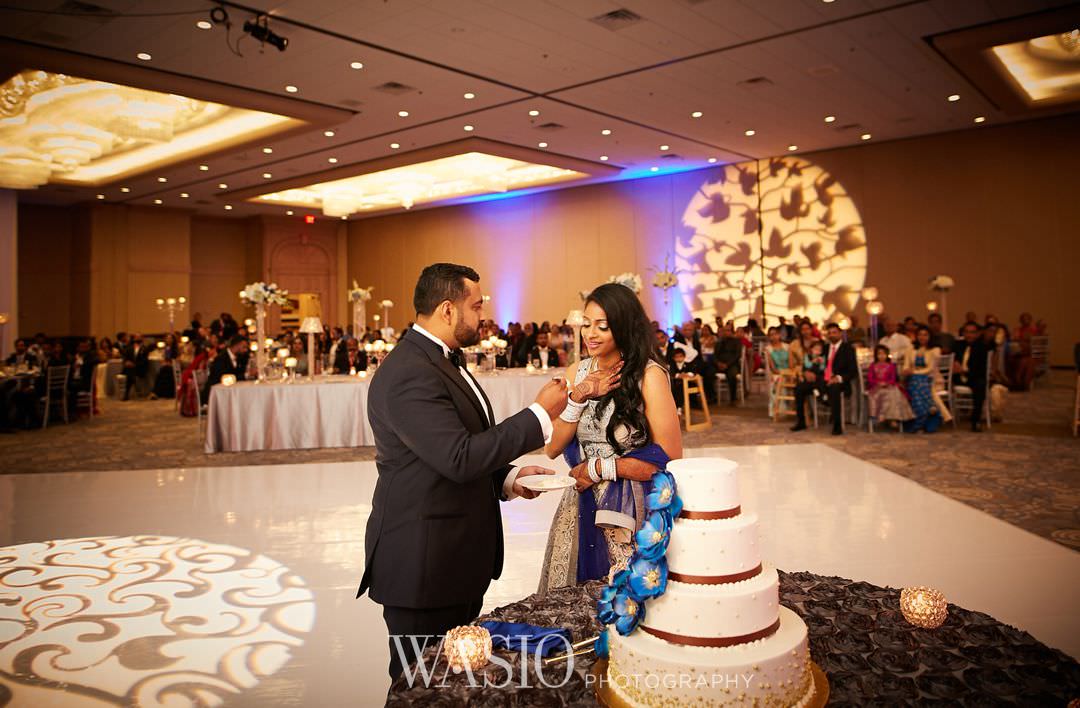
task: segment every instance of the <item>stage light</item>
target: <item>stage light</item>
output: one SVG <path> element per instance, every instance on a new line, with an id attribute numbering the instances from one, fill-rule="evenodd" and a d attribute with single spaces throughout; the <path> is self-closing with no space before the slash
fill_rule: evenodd
<path id="1" fill-rule="evenodd" d="M 106 198 L 104 194 L 98 194 L 97 193 L 96 198 L 100 200 L 104 200 Z"/>
<path id="2" fill-rule="evenodd" d="M 602 129 L 601 132 L 602 135 L 607 136 L 611 134 L 613 132 L 609 129 Z"/>
<path id="3" fill-rule="evenodd" d="M 548 143 L 546 142 L 539 142 L 538 145 L 539 148 L 544 148 L 548 147 Z"/>
<path id="4" fill-rule="evenodd" d="M 263 43 L 267 43 L 275 47 L 280 51 L 285 51 L 288 45 L 288 39 L 275 33 L 268 27 L 268 15 L 261 15 L 256 18 L 255 22 L 249 21 L 245 21 L 243 28 L 244 31 L 256 39 Z"/>
<path id="5" fill-rule="evenodd" d="M 163 204 L 163 200 L 159 199 L 154 199 L 153 202 L 155 205 L 159 205 Z"/>
<path id="6" fill-rule="evenodd" d="M 474 130 L 474 126 L 470 125 L 466 125 L 462 128 L 467 132 L 471 132 Z"/>
<path id="7" fill-rule="evenodd" d="M 209 170 L 209 166 L 207 165 L 199 165 L 199 170 L 202 171 L 207 171 Z"/>

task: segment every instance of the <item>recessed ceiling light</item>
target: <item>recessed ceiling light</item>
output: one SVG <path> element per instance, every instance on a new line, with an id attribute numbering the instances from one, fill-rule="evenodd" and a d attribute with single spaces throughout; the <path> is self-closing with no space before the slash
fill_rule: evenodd
<path id="1" fill-rule="evenodd" d="M 145 61 L 149 61 L 153 58 L 149 53 L 141 52 L 136 55 L 139 60 Z"/>
<path id="2" fill-rule="evenodd" d="M 327 130 L 325 131 L 324 132 L 324 136 L 327 137 L 334 137 L 336 133 L 332 130 Z"/>
<path id="3" fill-rule="evenodd" d="M 163 199 L 162 201 L 159 197 L 158 199 L 154 199 L 153 202 L 154 204 L 159 205 L 163 204 Z"/>
<path id="4" fill-rule="evenodd" d="M 190 195 L 188 193 L 184 192 L 181 192 L 179 196 L 184 199 L 189 198 Z"/>
<path id="5" fill-rule="evenodd" d="M 228 204 L 224 206 L 225 211 L 226 210 L 231 210 L 233 209 L 232 205 L 228 205 Z"/>
<path id="6" fill-rule="evenodd" d="M 401 117 L 407 117 L 409 116 L 409 112 L 405 110 L 402 110 L 398 111 L 398 116 Z"/>
<path id="7" fill-rule="evenodd" d="M 467 92 L 463 94 L 464 99 L 469 100 L 473 99 L 475 98 L 475 94 L 471 92 Z"/>
<path id="8" fill-rule="evenodd" d="M 872 135 L 868 133 L 865 133 L 861 135 L 861 139 L 865 141 L 866 140 L 870 140 L 872 137 Z"/>
<path id="9" fill-rule="evenodd" d="M 948 102 L 956 102 L 960 100 L 960 96 L 957 94 L 952 94 L 947 97 Z"/>
<path id="10" fill-rule="evenodd" d="M 395 142 L 390 144 L 390 148 L 393 149 L 398 149 L 400 148 L 400 144 Z"/>
<path id="11" fill-rule="evenodd" d="M 104 200 L 105 199 L 105 195 L 103 194 L 98 194 L 97 193 L 96 198 L 100 200 Z"/>
<path id="12" fill-rule="evenodd" d="M 715 157 L 711 157 L 707 159 L 709 163 L 716 163 L 718 160 L 719 159 Z"/>
<path id="13" fill-rule="evenodd" d="M 533 109 L 528 112 L 528 116 L 534 116 L 532 117 L 539 116 L 541 111 Z"/>
<path id="14" fill-rule="evenodd" d="M 290 93 L 294 93 L 298 92 L 299 88 L 293 85 L 286 85 L 285 87 L 285 91 Z"/>
<path id="15" fill-rule="evenodd" d="M 655 172 L 656 172 L 660 169 L 658 167 L 654 166 L 652 167 L 650 167 L 650 171 Z"/>
<path id="16" fill-rule="evenodd" d="M 833 0 L 822 0 L 824 3 L 829 4 L 835 1 Z"/>
<path id="17" fill-rule="evenodd" d="M 361 62 L 357 61 L 352 61 L 349 66 L 353 69 L 355 70 L 359 70 L 363 68 L 363 64 Z"/>
<path id="18" fill-rule="evenodd" d="M 546 148 L 548 147 L 548 143 L 546 142 L 539 142 L 538 145 L 539 148 Z"/>
<path id="19" fill-rule="evenodd" d="M 265 154 L 272 154 L 274 150 L 270 147 L 264 147 L 261 151 Z"/>
<path id="20" fill-rule="evenodd" d="M 208 171 L 209 169 L 208 165 L 200 165 L 199 168 L 200 171 Z"/>
<path id="21" fill-rule="evenodd" d="M 129 187 L 121 187 L 120 191 L 123 193 L 130 193 L 130 191 L 131 191 Z"/>
<path id="22" fill-rule="evenodd" d="M 608 161 L 608 159 L 609 159 L 607 155 L 601 155 L 599 159 L 602 161 Z"/>
<path id="23" fill-rule="evenodd" d="M 286 213 L 286 215 L 290 216 L 294 215 L 294 211 L 292 210 L 288 210 L 284 213 Z"/>
<path id="24" fill-rule="evenodd" d="M 467 132 L 470 132 L 474 130 L 474 126 L 470 125 L 466 125 L 462 128 Z"/>
<path id="25" fill-rule="evenodd" d="M 756 131 L 752 129 L 747 129 L 749 130 L 744 131 L 744 135 L 748 137 L 753 137 L 756 133 Z"/>
<path id="26" fill-rule="evenodd" d="M 159 183 L 163 183 L 167 182 L 167 178 L 165 177 L 158 177 L 157 180 Z"/>
<path id="27" fill-rule="evenodd" d="M 691 117 L 694 118 L 701 118 L 704 114 L 700 111 L 695 111 L 691 113 Z"/>
<path id="28" fill-rule="evenodd" d="M 229 186 L 225 183 L 219 183 L 218 186 L 219 189 L 227 189 L 228 187 Z"/>
<path id="29" fill-rule="evenodd" d="M 347 215 L 343 215 L 339 218 L 342 220 L 347 220 L 348 218 L 348 216 Z"/>
<path id="30" fill-rule="evenodd" d="M 669 150 L 669 145 L 663 144 L 659 146 L 659 148 L 661 151 L 665 151 Z"/>
<path id="31" fill-rule="evenodd" d="M 196 23 L 196 27 L 202 30 L 208 30 L 212 28 L 212 24 L 208 21 L 204 20 L 201 20 Z"/>
<path id="32" fill-rule="evenodd" d="M 267 172 L 262 174 L 263 179 L 271 179 L 273 175 L 272 174 L 272 173 Z"/>
<path id="33" fill-rule="evenodd" d="M 613 132 L 609 129 L 601 129 L 601 134 L 605 136 L 609 135 Z"/>
<path id="34" fill-rule="evenodd" d="M 978 116 L 974 118 L 974 122 L 977 123 L 981 123 L 985 122 L 986 118 L 983 116 Z"/>
<path id="35" fill-rule="evenodd" d="M 835 121 L 836 117 L 832 115 L 829 115 L 824 118 L 825 123 L 831 123 Z"/>
<path id="36" fill-rule="evenodd" d="M 798 150 L 798 146 L 794 144 L 792 144 L 787 147 L 788 151 L 794 151 Z"/>
<path id="37" fill-rule="evenodd" d="M 329 157 L 326 161 L 331 164 L 336 164 L 339 160 L 335 157 Z"/>

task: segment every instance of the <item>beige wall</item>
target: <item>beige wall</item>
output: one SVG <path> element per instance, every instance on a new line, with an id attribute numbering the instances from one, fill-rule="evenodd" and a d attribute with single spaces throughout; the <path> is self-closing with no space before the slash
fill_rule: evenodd
<path id="1" fill-rule="evenodd" d="M 1080 314 L 1067 286 L 1080 260 L 1080 177 L 1068 159 L 1080 151 L 1080 118 L 1074 116 L 803 155 L 831 172 L 847 190 L 861 214 L 867 242 L 866 283 L 877 286 L 890 314 L 926 316 L 927 280 L 938 273 L 952 276 L 958 285 L 949 296 L 950 325 L 958 325 L 964 311 L 991 312 L 1012 325 L 1025 309 L 1049 322 L 1054 363 L 1070 363 L 1073 343 L 1080 338 Z M 580 303 L 577 292 L 594 286 L 611 275 L 630 269 L 647 281 L 643 299 L 652 317 L 666 321 L 686 316 L 679 305 L 665 312 L 659 291 L 647 285 L 654 267 L 675 250 L 676 237 L 687 234 L 682 223 L 683 210 L 703 183 L 717 179 L 719 169 L 556 191 L 511 199 L 362 220 L 349 223 L 348 274 L 364 285 L 376 285 L 375 299 L 391 298 L 399 305 L 391 318 L 398 327 L 411 316 L 411 291 L 421 267 L 438 259 L 467 263 L 479 269 L 485 291 L 493 296 L 491 314 L 501 321 L 557 319 Z"/>
<path id="2" fill-rule="evenodd" d="M 222 312 L 231 312 L 242 320 L 238 292 L 247 282 L 247 254 L 252 228 L 249 220 L 199 217 L 193 217 L 191 224 L 191 277 L 190 310 L 185 313 L 185 320 L 190 320 L 194 313 L 201 313 L 204 324 L 208 324 Z"/>
<path id="3" fill-rule="evenodd" d="M 72 273 L 72 255 L 75 214 L 74 210 L 20 204 L 18 218 L 18 279 L 20 324 L 18 328 L 20 335 L 32 334 L 37 331 L 56 332 L 67 332 L 71 330 L 71 307 L 63 306 L 71 301 Z"/>

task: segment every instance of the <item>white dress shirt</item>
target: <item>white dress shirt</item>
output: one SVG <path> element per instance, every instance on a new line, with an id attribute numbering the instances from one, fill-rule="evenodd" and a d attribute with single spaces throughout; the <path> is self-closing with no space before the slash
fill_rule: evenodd
<path id="1" fill-rule="evenodd" d="M 545 444 L 550 442 L 553 431 L 553 425 L 547 411 L 538 403 L 533 402 L 528 408 L 536 417 L 541 426 Z M 481 393 L 475 380 L 464 367 L 458 367 L 463 378 L 468 384 L 476 397 L 489 420 L 494 424 L 494 417 L 484 397 Z M 418 324 L 413 324 L 412 329 L 440 346 L 445 357 L 450 358 L 450 349 L 442 340 L 431 333 Z M 503 492 L 508 500 L 516 497 L 512 490 L 519 468 L 514 467 L 507 475 L 503 485 Z"/>

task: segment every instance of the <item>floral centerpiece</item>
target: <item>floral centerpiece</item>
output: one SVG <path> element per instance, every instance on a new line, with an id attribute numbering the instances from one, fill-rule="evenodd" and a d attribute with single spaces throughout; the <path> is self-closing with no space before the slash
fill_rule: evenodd
<path id="1" fill-rule="evenodd" d="M 652 491 L 645 500 L 647 515 L 642 527 L 635 535 L 635 550 L 625 569 L 614 575 L 608 586 L 603 589 L 597 607 L 599 621 L 605 625 L 613 625 L 622 636 L 630 635 L 644 618 L 648 601 L 660 596 L 666 591 L 668 575 L 666 556 L 674 520 L 682 510 L 682 500 L 678 497 L 675 478 L 669 472 L 656 472 L 652 478 Z M 599 657 L 606 658 L 608 654 L 608 630 L 604 629 L 593 646 Z"/>
<path id="2" fill-rule="evenodd" d="M 654 266 L 649 269 L 656 271 L 652 281 L 653 286 L 663 291 L 663 299 L 665 310 L 669 308 L 669 290 L 678 286 L 678 277 L 682 270 L 678 268 L 672 269 L 670 266 L 670 254 L 666 254 L 663 269 Z"/>
<path id="3" fill-rule="evenodd" d="M 610 276 L 607 282 L 612 283 L 617 283 L 630 289 L 636 294 L 640 293 L 643 286 L 641 277 L 637 274 L 629 272 L 625 272 L 617 275 Z"/>
<path id="4" fill-rule="evenodd" d="M 348 292 L 348 299 L 352 302 L 369 302 L 372 298 L 373 285 L 366 288 L 360 288 L 355 278 L 352 282 L 352 287 Z"/>
<path id="5" fill-rule="evenodd" d="M 929 279 L 929 289 L 940 293 L 940 312 L 943 328 L 948 329 L 947 302 L 948 291 L 956 285 L 952 277 L 945 275 L 937 275 Z"/>
<path id="6" fill-rule="evenodd" d="M 348 290 L 347 296 L 352 305 L 353 325 L 353 335 L 359 338 L 363 336 L 366 331 L 366 303 L 372 299 L 373 285 L 366 288 L 360 288 L 355 278 L 352 282 L 352 288 Z"/>
<path id="7" fill-rule="evenodd" d="M 285 305 L 288 301 L 288 291 L 278 287 L 276 283 L 267 283 L 260 281 L 246 285 L 240 293 L 241 300 L 246 304 L 251 304 L 255 305 L 256 337 L 256 344 L 255 350 L 259 381 L 264 378 L 267 364 L 266 355 L 266 331 L 265 327 L 266 309 L 267 305 Z"/>

